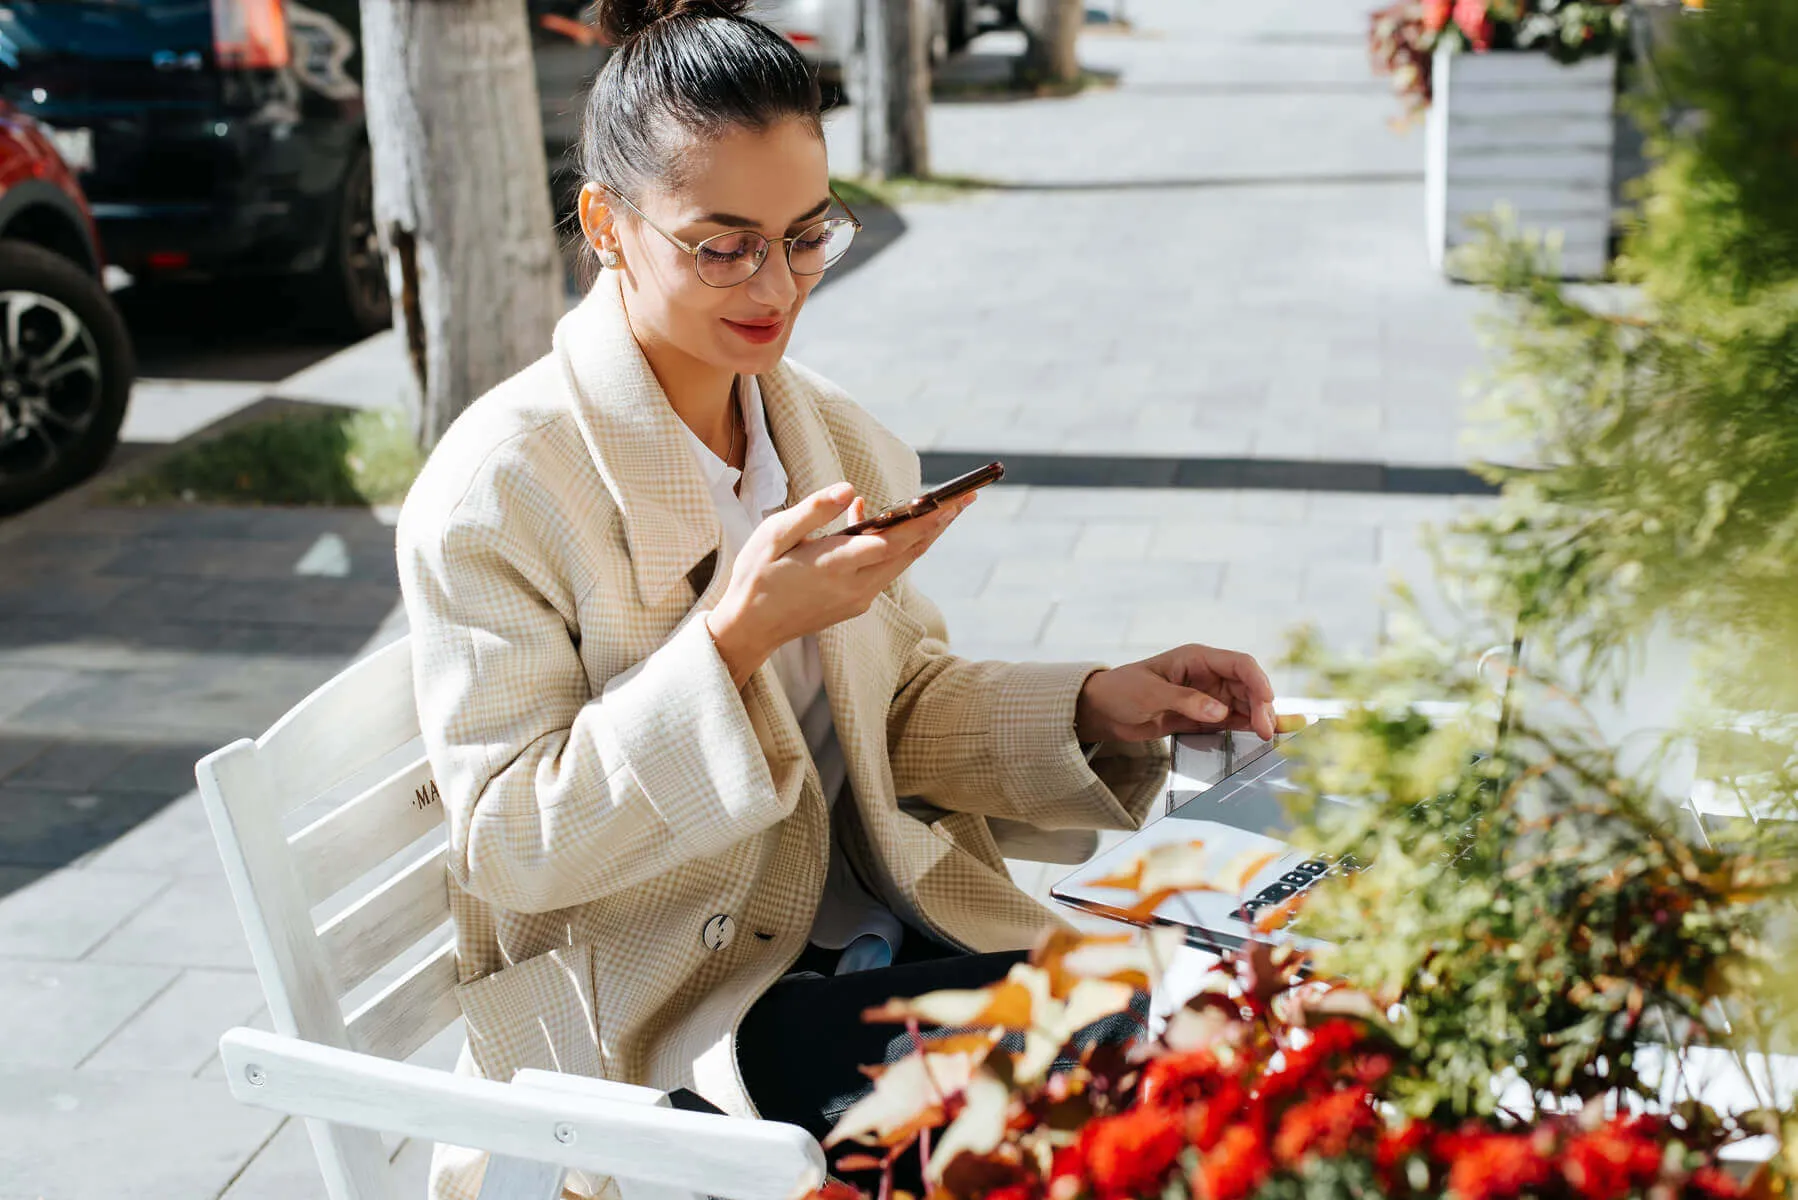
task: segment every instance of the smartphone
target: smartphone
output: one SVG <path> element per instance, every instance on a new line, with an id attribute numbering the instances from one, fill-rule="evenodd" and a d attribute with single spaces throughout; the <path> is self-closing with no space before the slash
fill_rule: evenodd
<path id="1" fill-rule="evenodd" d="M 930 513 L 945 503 L 1002 479 L 1005 472 L 1002 462 L 995 461 L 927 491 L 916 497 L 842 530 L 841 534 L 850 535 L 881 530 Z"/>

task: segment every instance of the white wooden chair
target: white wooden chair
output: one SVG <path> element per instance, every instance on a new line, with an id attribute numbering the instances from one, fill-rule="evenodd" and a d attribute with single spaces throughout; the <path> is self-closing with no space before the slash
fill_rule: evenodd
<path id="1" fill-rule="evenodd" d="M 796 1126 L 676 1110 L 655 1090 L 581 1077 L 523 1070 L 510 1082 L 479 1080 L 404 1061 L 461 1018 L 445 876 L 446 839 L 437 795 L 419 739 L 408 640 L 403 639 L 354 664 L 310 695 L 258 739 L 238 741 L 200 760 L 196 775 L 276 1032 L 230 1029 L 219 1043 L 232 1094 L 245 1103 L 304 1118 L 332 1200 L 397 1200 L 400 1192 L 381 1132 L 492 1151 L 481 1197 L 511 1200 L 552 1200 L 561 1194 L 566 1167 L 618 1179 L 627 1200 L 662 1200 L 699 1195 L 759 1200 L 785 1200 L 822 1182 L 825 1162 L 815 1139 Z"/>

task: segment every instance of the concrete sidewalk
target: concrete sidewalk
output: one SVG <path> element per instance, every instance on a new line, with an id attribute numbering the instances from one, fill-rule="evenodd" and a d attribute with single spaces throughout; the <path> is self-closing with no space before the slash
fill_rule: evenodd
<path id="1" fill-rule="evenodd" d="M 939 103 L 931 115 L 936 170 L 995 183 L 960 199 L 900 206 L 900 237 L 817 293 L 792 348 L 925 452 L 1064 456 L 1071 485 L 994 488 L 916 570 L 965 654 L 1031 659 L 1125 659 L 1196 639 L 1276 657 L 1290 625 L 1311 619 L 1340 647 L 1371 646 L 1381 634 L 1381 588 L 1392 573 L 1421 578 L 1418 524 L 1448 515 L 1459 501 L 1441 496 L 1318 490 L 1335 464 L 1453 466 L 1464 462 L 1462 381 L 1479 358 L 1470 323 L 1480 299 L 1429 272 L 1422 233 L 1421 145 L 1386 128 L 1397 106 L 1364 67 L 1362 0 L 1131 0 L 1135 32 L 1089 34 L 1081 57 L 1117 85 L 1060 101 Z M 213 1048 L 224 1027 L 258 1019 L 260 995 L 190 778 L 194 757 L 264 726 L 366 645 L 395 633 L 391 534 L 374 513 L 108 509 L 88 497 L 0 525 L 0 690 L 0 1028 L 0 1199 L 309 1200 L 324 1193 L 302 1128 L 235 1105 L 219 1083 Z M 404 368 L 391 335 L 354 348 L 273 387 L 164 382 L 139 391 L 131 425 L 139 441 L 172 441 L 252 396 L 389 404 Z M 1153 486 L 1166 457 L 1282 459 L 1286 487 L 1256 491 Z M 839 171 L 853 169 L 852 121 L 836 117 L 828 131 Z M 1002 56 L 1012 46 L 991 34 L 972 53 Z M 411 1149 L 404 1169 L 421 1182 L 425 1155 Z"/>

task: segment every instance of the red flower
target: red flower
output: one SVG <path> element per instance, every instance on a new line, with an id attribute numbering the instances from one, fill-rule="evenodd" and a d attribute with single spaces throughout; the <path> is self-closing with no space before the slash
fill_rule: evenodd
<path id="1" fill-rule="evenodd" d="M 1411 1121 L 1397 1131 L 1382 1133 L 1376 1143 L 1374 1156 L 1376 1172 L 1389 1191 L 1397 1192 L 1408 1183 L 1402 1171 L 1411 1159 L 1422 1152 L 1432 1131 L 1430 1126 L 1421 1122 Z"/>
<path id="2" fill-rule="evenodd" d="M 1714 1167 L 1704 1166 L 1693 1171 L 1689 1180 L 1689 1189 L 1713 1200 L 1733 1200 L 1744 1195 L 1745 1190 L 1739 1182 L 1724 1171 Z"/>
<path id="3" fill-rule="evenodd" d="M 1443 1138 L 1437 1143 L 1451 1160 L 1448 1187 L 1461 1200 L 1503 1200 L 1544 1184 L 1550 1176 L 1550 1164 L 1528 1135 L 1474 1133 Z"/>
<path id="4" fill-rule="evenodd" d="M 1430 33 L 1438 33 L 1448 24 L 1454 0 L 1423 0 L 1423 24 Z"/>
<path id="5" fill-rule="evenodd" d="M 1575 1135 L 1561 1150 L 1561 1168 L 1568 1183 L 1583 1200 L 1620 1200 L 1634 1190 L 1653 1182 L 1661 1171 L 1662 1151 L 1656 1143 L 1639 1133 L 1615 1124 L 1590 1133 Z"/>
<path id="6" fill-rule="evenodd" d="M 985 1200 L 1036 1200 L 1037 1193 L 1034 1187 L 1027 1183 L 1015 1183 L 988 1191 L 985 1195 Z"/>
<path id="7" fill-rule="evenodd" d="M 1490 48 L 1494 30 L 1494 23 L 1488 12 L 1488 0 L 1455 0 L 1453 14 L 1454 21 L 1469 40 L 1476 51 L 1484 51 Z"/>
<path id="8" fill-rule="evenodd" d="M 1362 1029 L 1352 1021 L 1337 1019 L 1327 1022 L 1313 1030 L 1310 1040 L 1301 1048 L 1284 1051 L 1284 1064 L 1280 1070 L 1263 1077 L 1258 1090 L 1261 1095 L 1269 1099 L 1294 1093 L 1322 1090 L 1314 1086 L 1317 1073 L 1331 1061 L 1354 1049 L 1362 1040 Z"/>
<path id="9" fill-rule="evenodd" d="M 1252 1124 L 1237 1124 L 1226 1130 L 1216 1146 L 1201 1160 L 1192 1185 L 1199 1200 L 1246 1200 L 1264 1181 L 1272 1166 L 1260 1133 Z"/>
<path id="10" fill-rule="evenodd" d="M 1151 1061 L 1144 1069 L 1140 1092 L 1140 1103 L 1151 1106 L 1176 1107 L 1197 1101 L 1214 1092 L 1225 1077 L 1220 1064 L 1208 1050 L 1197 1049 L 1181 1053 L 1171 1054 Z"/>
<path id="11" fill-rule="evenodd" d="M 1078 1145 L 1083 1171 L 1101 1200 L 1129 1200 L 1140 1195 L 1159 1193 L 1168 1172 L 1186 1143 L 1178 1115 L 1163 1108 L 1139 1106 L 1125 1113 L 1092 1121 L 1083 1129 Z"/>
<path id="12" fill-rule="evenodd" d="M 1377 1119 L 1368 1089 L 1356 1086 L 1309 1099 L 1293 1106 L 1282 1118 L 1273 1145 L 1275 1160 L 1293 1166 L 1311 1153 L 1324 1158 L 1338 1157 L 1346 1152 L 1355 1135 L 1375 1128 Z"/>
<path id="13" fill-rule="evenodd" d="M 1230 1126 L 1245 1117 L 1244 1111 L 1249 1099 L 1240 1084 L 1233 1080 L 1226 1080 L 1214 1095 L 1191 1106 L 1186 1110 L 1187 1136 L 1191 1144 L 1202 1152 L 1210 1151 L 1219 1141 Z M 1245 1118 L 1259 1124 L 1258 1117 Z"/>

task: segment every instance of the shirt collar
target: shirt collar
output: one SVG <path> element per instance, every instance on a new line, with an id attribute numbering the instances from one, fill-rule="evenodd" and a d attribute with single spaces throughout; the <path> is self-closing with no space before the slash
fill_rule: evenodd
<path id="1" fill-rule="evenodd" d="M 736 391 L 747 433 L 744 470 L 733 468 L 720 458 L 683 422 L 682 427 L 709 487 L 717 499 L 730 498 L 763 519 L 785 505 L 789 481 L 769 434 L 759 386 L 754 376 L 739 377 Z M 742 490 L 738 491 L 739 478 L 743 480 Z"/>

